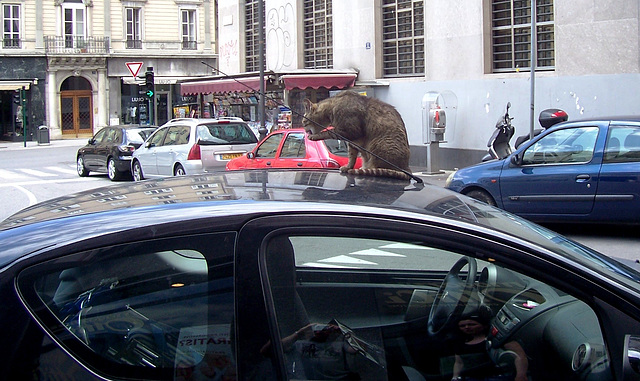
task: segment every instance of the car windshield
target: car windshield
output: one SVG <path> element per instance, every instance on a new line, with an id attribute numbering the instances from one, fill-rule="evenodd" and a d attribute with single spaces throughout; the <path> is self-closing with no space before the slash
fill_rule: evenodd
<path id="1" fill-rule="evenodd" d="M 197 126 L 196 135 L 200 143 L 205 145 L 209 144 L 213 145 L 220 144 L 248 144 L 257 143 L 257 138 L 250 128 L 244 123 L 213 123 L 209 124 L 202 124 Z"/>
<path id="2" fill-rule="evenodd" d="M 152 134 L 155 129 L 128 129 L 130 130 L 126 130 L 126 132 L 127 140 L 132 143 L 142 143 Z"/>
<path id="3" fill-rule="evenodd" d="M 348 156 L 348 146 L 346 142 L 341 140 L 335 139 L 328 139 L 324 140 L 326 146 L 330 153 L 340 156 Z"/>
<path id="4" fill-rule="evenodd" d="M 567 238 L 556 232 L 504 211 L 490 207 L 483 203 L 472 202 L 469 206 L 474 213 L 479 223 L 510 233 L 549 250 L 563 257 L 569 257 L 574 261 L 620 282 L 635 290 L 640 292 L 640 273 L 630 267 L 607 256 Z M 500 213 L 508 218 L 507 219 L 499 217 Z"/>

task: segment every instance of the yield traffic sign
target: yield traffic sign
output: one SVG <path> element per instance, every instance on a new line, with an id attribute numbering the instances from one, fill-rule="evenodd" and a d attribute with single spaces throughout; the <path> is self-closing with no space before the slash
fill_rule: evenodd
<path id="1" fill-rule="evenodd" d="M 125 64 L 133 77 L 136 78 L 138 73 L 141 68 L 143 64 L 143 62 L 127 62 Z"/>

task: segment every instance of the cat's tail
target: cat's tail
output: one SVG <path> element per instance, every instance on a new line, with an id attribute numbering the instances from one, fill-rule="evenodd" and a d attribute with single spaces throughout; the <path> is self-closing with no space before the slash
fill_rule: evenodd
<path id="1" fill-rule="evenodd" d="M 366 169 L 361 168 L 357 169 L 350 169 L 347 173 L 351 175 L 360 176 L 368 176 L 387 177 L 399 179 L 404 180 L 411 180 L 411 176 L 408 174 L 398 170 L 386 168 L 368 168 Z"/>

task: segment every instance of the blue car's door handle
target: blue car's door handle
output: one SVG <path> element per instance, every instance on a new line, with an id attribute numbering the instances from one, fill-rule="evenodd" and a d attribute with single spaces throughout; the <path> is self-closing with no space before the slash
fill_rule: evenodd
<path id="1" fill-rule="evenodd" d="M 589 180 L 590 179 L 590 175 L 586 174 L 582 174 L 584 175 L 580 175 L 576 176 L 576 181 L 579 182 L 585 182 Z"/>

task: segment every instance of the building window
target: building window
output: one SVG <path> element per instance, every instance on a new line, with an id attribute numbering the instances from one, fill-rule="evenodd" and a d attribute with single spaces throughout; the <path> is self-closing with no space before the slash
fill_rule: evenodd
<path id="1" fill-rule="evenodd" d="M 326 68 L 333 68 L 332 12 L 332 0 L 304 0 L 304 64 L 305 68 L 315 69 Z"/>
<path id="2" fill-rule="evenodd" d="M 424 74 L 425 70 L 424 39 L 424 0 L 383 0 L 382 14 L 383 20 L 383 63 L 385 76 L 413 76 Z"/>
<path id="3" fill-rule="evenodd" d="M 246 0 L 245 3 L 245 72 L 260 71 L 259 44 L 259 11 L 258 0 Z"/>
<path id="4" fill-rule="evenodd" d="M 20 31 L 20 16 L 21 10 L 19 4 L 3 4 L 2 16 L 4 28 L 3 31 L 3 48 L 21 48 Z"/>
<path id="5" fill-rule="evenodd" d="M 182 49 L 187 50 L 197 50 L 196 29 L 196 13 L 195 9 L 181 9 L 181 25 L 182 45 Z"/>
<path id="6" fill-rule="evenodd" d="M 86 10 L 84 4 L 80 3 L 62 3 L 63 21 L 63 34 L 65 42 L 65 48 L 82 48 L 86 47 Z"/>
<path id="7" fill-rule="evenodd" d="M 531 0 L 492 0 L 492 40 L 493 72 L 510 72 L 522 69 L 530 69 L 531 63 Z M 554 70 L 555 63 L 554 40 L 554 15 L 553 0 L 537 0 L 536 13 L 537 58 L 536 69 Z"/>
<path id="8" fill-rule="evenodd" d="M 125 8 L 126 18 L 126 49 L 142 49 L 141 23 L 141 8 Z"/>

